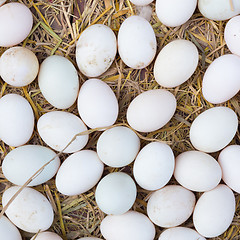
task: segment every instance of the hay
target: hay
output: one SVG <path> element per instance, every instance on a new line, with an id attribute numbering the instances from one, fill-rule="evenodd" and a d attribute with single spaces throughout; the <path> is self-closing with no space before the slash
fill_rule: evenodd
<path id="1" fill-rule="evenodd" d="M 176 96 L 178 107 L 172 120 L 162 128 L 154 132 L 146 134 L 139 134 L 143 146 L 152 141 L 164 141 L 170 145 L 176 155 L 184 151 L 193 149 L 189 139 L 189 127 L 194 119 L 203 111 L 213 106 L 202 98 L 201 84 L 204 71 L 214 59 L 229 52 L 224 41 L 223 36 L 225 21 L 215 22 L 204 18 L 196 11 L 190 20 L 180 27 L 170 28 L 163 25 L 159 22 L 154 12 L 155 4 L 151 4 L 153 11 L 151 22 L 157 38 L 159 52 L 162 47 L 174 39 L 182 38 L 191 40 L 198 48 L 200 55 L 199 64 L 194 74 L 187 82 L 176 88 L 169 90 Z M 34 24 L 33 29 L 26 40 L 21 45 L 25 46 L 34 52 L 41 63 L 47 56 L 55 54 L 67 57 L 76 67 L 75 56 L 76 41 L 84 29 L 95 23 L 102 23 L 111 27 L 116 35 L 121 24 L 126 17 L 133 15 L 136 11 L 135 7 L 127 0 L 112 1 L 108 0 L 70 0 L 66 1 L 58 0 L 18 0 L 30 8 L 34 16 Z M 54 178 L 41 186 L 34 188 L 47 195 L 53 207 L 55 214 L 55 219 L 51 229 L 65 239 L 70 240 L 85 236 L 92 236 L 101 237 L 99 225 L 104 215 L 97 206 L 94 197 L 94 188 L 86 193 L 70 197 L 62 195 L 56 191 Z M 153 73 L 153 64 L 142 70 L 134 70 L 125 66 L 118 55 L 110 69 L 102 75 L 101 79 L 108 83 L 114 91 L 119 101 L 120 113 L 116 124 L 126 125 L 126 110 L 131 100 L 140 93 L 146 90 L 160 88 L 154 80 Z M 36 81 L 24 88 L 14 88 L 4 83 L 0 77 L 0 97 L 8 93 L 17 93 L 27 98 L 33 109 L 37 120 L 44 113 L 55 110 L 42 96 Z M 213 239 L 231 240 L 240 238 L 239 228 L 240 224 L 240 196 L 236 194 L 237 205 L 236 212 L 233 222 L 229 229 L 221 236 Z M 138 188 L 138 194 L 133 209 L 146 214 L 146 205 L 150 192 Z M 222 105 L 232 108 L 240 116 L 239 95 Z M 91 131 L 91 138 L 86 148 L 95 149 L 97 140 L 100 133 L 96 131 Z M 12 148 L 0 141 L 0 163 Z M 4 177 L 0 170 L 0 199 L 4 190 L 11 185 Z M 29 143 L 45 145 L 35 130 Z M 132 174 L 131 165 L 121 169 L 106 168 L 104 174 L 115 171 L 124 171 Z M 66 110 L 77 114 L 76 104 Z M 232 143 L 239 144 L 240 137 L 238 132 Z M 79 73 L 80 82 L 82 83 L 88 78 Z M 156 227 L 156 240 L 163 229 Z M 189 227 L 193 226 L 191 219 L 183 225 Z M 65 159 L 67 155 L 60 153 L 61 161 Z M 0 48 L 0 56 L 6 49 Z M 2 210 L 1 199 L 0 200 L 0 210 Z M 172 178 L 171 183 L 177 183 Z"/>

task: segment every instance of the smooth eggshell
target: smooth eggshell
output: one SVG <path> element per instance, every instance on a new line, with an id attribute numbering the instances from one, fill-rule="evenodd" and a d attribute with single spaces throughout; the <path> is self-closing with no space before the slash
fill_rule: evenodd
<path id="1" fill-rule="evenodd" d="M 177 227 L 173 228 L 170 228 L 162 232 L 158 240 L 206 240 L 205 238 L 200 235 L 194 230 L 190 228 L 184 227 Z"/>
<path id="2" fill-rule="evenodd" d="M 45 164 L 49 161 L 54 158 L 54 160 L 45 167 L 27 186 L 35 186 L 44 183 L 52 178 L 56 173 L 60 165 L 60 160 L 56 153 L 50 149 L 46 147 L 38 145 L 25 145 L 14 149 L 7 154 L 2 163 L 2 170 L 4 175 L 8 180 L 16 185 L 20 185 L 21 186 L 36 172 Z"/>
<path id="3" fill-rule="evenodd" d="M 147 190 L 153 191 L 161 188 L 165 186 L 171 178 L 174 170 L 175 160 L 173 152 L 171 148 L 167 144 L 158 142 L 153 142 L 148 144 L 143 148 L 142 148 L 137 157 L 134 163 L 133 170 L 133 174 L 136 181 L 141 187 Z"/>
<path id="4" fill-rule="evenodd" d="M 78 93 L 79 89 L 79 84 L 78 75 L 76 70 L 74 66 L 67 58 L 56 55 L 47 57 L 40 66 L 39 74 L 38 77 L 38 81 L 39 87 L 43 95 L 50 104 L 55 107 L 60 109 L 64 109 L 68 108 L 73 105 L 77 98 Z"/>
<path id="5" fill-rule="evenodd" d="M 196 205 L 193 215 L 193 222 L 196 229 L 202 236 L 209 238 L 217 237 L 226 231 L 232 222 L 234 216 L 235 210 L 235 198 L 233 193 L 230 188 L 225 185 L 221 184 L 212 190 L 204 193 L 199 199 Z"/>
<path id="6" fill-rule="evenodd" d="M 122 167 L 127 165 L 131 163 L 136 157 L 140 148 L 140 140 L 136 133 L 130 129 L 122 126 L 118 126 L 107 130 L 102 133 L 97 142 L 97 151 L 98 155 L 102 162 L 109 166 L 114 167 Z"/>
<path id="7" fill-rule="evenodd" d="M 193 211 L 195 204 L 195 195 L 190 191 L 180 186 L 176 185 L 168 185 L 161 189 L 154 192 L 151 196 L 148 202 L 147 207 L 147 213 L 151 221 L 158 226 L 166 228 L 173 227 L 177 226 L 185 222 L 191 215 Z"/>
<path id="8" fill-rule="evenodd" d="M 223 175 L 222 179 L 229 187 L 238 193 L 240 193 L 240 173 L 239 175 L 240 169 L 240 146 L 238 145 L 230 145 L 221 151 L 218 158 L 218 161 L 222 169 Z"/>
<path id="9" fill-rule="evenodd" d="M 236 113 L 231 109 L 227 107 L 213 107 L 203 112 L 199 115 L 197 117 L 193 122 L 190 128 L 190 138 L 191 142 L 196 149 L 205 152 L 209 153 L 216 152 L 222 149 L 229 144 L 235 135 L 238 127 L 238 119 Z"/>
<path id="10" fill-rule="evenodd" d="M 127 120 L 130 126 L 134 129 L 141 132 L 151 132 L 159 129 L 169 122 L 173 116 L 175 112 L 176 108 L 176 100 L 173 94 L 166 90 L 162 89 L 156 89 L 154 90 L 149 90 L 142 93 L 135 98 L 133 100 L 130 104 L 127 110 Z"/>
<path id="11" fill-rule="evenodd" d="M 96 152 L 89 150 L 82 150 L 71 155 L 62 163 L 56 176 L 56 186 L 59 192 L 63 194 L 68 196 L 81 194 L 89 190 L 97 184 L 101 177 L 103 172 L 104 166 L 98 157 Z"/>
<path id="12" fill-rule="evenodd" d="M 117 50 L 117 42 L 116 37 L 113 31 L 109 27 L 102 24 L 94 24 L 86 29 L 82 32 L 78 41 L 77 40 L 76 53 L 76 58 L 77 64 L 81 72 L 85 75 L 89 77 L 95 77 L 99 76 L 107 70 L 111 65 L 115 58 Z"/>
<path id="13" fill-rule="evenodd" d="M 25 98 L 19 95 L 15 94 L 8 94 L 0 98 L 0 111 L 1 115 L 0 120 L 0 139 L 8 145 L 16 147 L 24 144 L 28 142 L 33 132 L 34 126 L 34 114 L 30 104 Z"/>
<path id="14" fill-rule="evenodd" d="M 148 217 L 141 213 L 134 211 L 128 211 L 127 213 L 120 215 L 109 215 L 104 218 L 101 223 L 100 228 L 101 232 L 105 239 L 112 240 L 152 240 L 154 239 L 156 230 L 153 224 L 149 219 Z"/>
<path id="15" fill-rule="evenodd" d="M 167 0 L 169 1 L 161 0 L 156 0 L 156 12 L 157 16 L 162 23 L 167 26 L 172 27 L 180 26 L 181 25 L 188 21 L 193 14 L 196 8 L 197 4 L 197 0 L 180 0 L 182 1 L 176 0 Z"/>
<path id="16" fill-rule="evenodd" d="M 236 16 L 234 17 L 228 21 L 225 27 L 224 34 L 224 38 L 226 42 L 227 46 L 232 53 L 237 55 L 240 56 L 240 44 L 239 46 L 240 38 L 240 16 Z"/>
<path id="17" fill-rule="evenodd" d="M 180 40 L 175 40 L 171 42 L 164 47 L 163 48 L 158 55 L 154 65 L 154 75 L 155 79 L 161 86 L 165 87 L 170 88 L 178 86 L 188 80 L 192 75 L 196 69 L 198 64 L 198 51 L 196 47 L 192 42 L 187 40 L 179 39 Z"/>
<path id="18" fill-rule="evenodd" d="M 213 61 L 207 69 L 203 77 L 202 88 L 202 92 L 205 99 L 209 102 L 216 104 L 222 103 L 230 99 L 237 94 L 240 88 L 240 67 L 239 69 L 240 63 L 240 57 L 232 54 L 228 54 L 219 57 Z"/>
<path id="19" fill-rule="evenodd" d="M 82 86 L 79 93 L 78 98 L 78 111 L 80 116 L 86 125 L 91 128 L 99 128 L 106 127 L 110 126 L 114 124 L 117 118 L 119 109 L 117 99 L 114 93 L 110 87 L 104 82 L 98 79 L 88 79 Z"/>
<path id="20" fill-rule="evenodd" d="M 155 34 L 152 27 L 149 22 L 145 19 L 139 16 L 131 16 L 126 19 L 121 25 L 118 34 L 118 51 L 121 58 L 126 65 L 134 69 L 142 69 L 149 65 L 152 61 L 155 56 L 157 47 Z"/>
<path id="21" fill-rule="evenodd" d="M 132 178 L 128 174 L 120 172 L 114 172 L 107 175 L 98 183 L 95 194 L 95 198 L 98 206 L 104 213 L 109 214 L 113 214 L 117 215 L 122 214 L 126 212 L 131 208 L 134 203 L 136 199 L 137 189 L 135 184 Z"/>
<path id="22" fill-rule="evenodd" d="M 19 231 L 16 227 L 7 217 L 3 216 L 0 219 L 0 233 L 1 239 L 8 240 L 22 240 L 22 238 Z"/>
<path id="23" fill-rule="evenodd" d="M 33 19 L 31 11 L 23 4 L 15 2 L 11 2 L 13 3 L 8 3 L 0 7 L 0 46 L 4 47 L 8 47 L 16 45 L 23 41 L 28 35 L 30 32 L 32 28 L 33 23 Z"/>
<path id="24" fill-rule="evenodd" d="M 52 207 L 50 203 L 45 196 L 36 190 L 27 187 L 22 190 L 9 206 L 6 210 L 6 214 L 11 221 L 19 228 L 27 232 L 36 233 L 41 230 L 42 231 L 46 230 L 53 224 L 54 215 Z M 6 205 L 13 196 L 13 195 L 21 188 L 17 186 L 13 186 L 8 189 L 3 193 L 2 198 L 2 204 L 4 208 Z"/>
<path id="25" fill-rule="evenodd" d="M 35 236 L 30 239 L 32 240 L 62 240 L 62 238 L 55 233 L 51 232 L 41 232 L 39 233 Z"/>
<path id="26" fill-rule="evenodd" d="M 212 20 L 220 21 L 229 19 L 236 15 L 240 13 L 240 4 L 239 0 L 234 0 L 228 1 L 230 0 L 199 0 L 198 3 L 198 8 L 201 13 L 203 16 Z M 231 2 L 232 1 L 233 8 L 235 9 L 232 9 L 231 5 Z"/>
<path id="27" fill-rule="evenodd" d="M 53 111 L 45 114 L 40 117 L 37 123 L 37 127 L 39 134 L 45 143 L 53 149 L 57 151 L 61 151 L 69 144 L 76 134 L 78 134 L 87 131 L 87 128 L 80 118 L 73 114 L 68 112 L 57 111 Z M 66 153 L 72 153 L 80 150 L 86 146 L 89 137 L 86 133 L 85 135 L 77 136 L 75 140 L 62 152 Z"/>
<path id="28" fill-rule="evenodd" d="M 38 60 L 36 56 L 33 52 L 26 48 L 20 47 L 12 47 L 4 52 L 1 57 L 0 60 L 0 75 L 4 81 L 10 85 L 17 87 L 20 87 L 25 86 L 31 83 L 36 77 L 38 73 L 39 67 L 39 65 Z"/>
<path id="29" fill-rule="evenodd" d="M 176 158 L 176 164 L 174 172 L 174 176 L 177 181 L 184 187 L 192 191 L 203 192 L 208 191 L 214 188 L 218 185 L 221 180 L 222 174 L 221 168 L 217 161 L 210 155 L 199 151 L 189 151 L 179 154 Z"/>
<path id="30" fill-rule="evenodd" d="M 139 6 L 145 6 L 151 3 L 152 2 L 154 1 L 152 0 L 130 0 L 130 3 L 131 1 L 134 5 Z"/>

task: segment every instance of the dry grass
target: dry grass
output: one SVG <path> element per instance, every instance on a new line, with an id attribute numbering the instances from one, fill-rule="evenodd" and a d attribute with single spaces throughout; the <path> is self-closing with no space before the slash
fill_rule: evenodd
<path id="1" fill-rule="evenodd" d="M 176 155 L 184 151 L 193 149 L 189 139 L 189 127 L 198 114 L 213 106 L 203 99 L 201 91 L 201 84 L 204 71 L 215 58 L 229 52 L 223 38 L 223 33 L 226 22 L 216 22 L 205 19 L 196 11 L 192 18 L 181 27 L 169 28 L 159 22 L 154 12 L 155 4 L 151 4 L 153 11 L 151 22 L 157 37 L 158 51 L 166 44 L 174 39 L 182 38 L 191 40 L 198 48 L 200 55 L 199 65 L 193 76 L 185 83 L 174 89 L 169 89 L 176 97 L 178 106 L 176 113 L 171 121 L 160 130 L 147 134 L 140 135 L 143 147 L 150 141 L 165 141 L 170 144 Z M 37 0 L 19 0 L 27 5 L 31 10 L 34 16 L 34 25 L 33 30 L 27 39 L 21 44 L 33 51 L 41 62 L 48 56 L 54 54 L 65 56 L 76 66 L 75 57 L 75 49 L 76 41 L 84 29 L 95 23 L 103 23 L 111 27 L 116 34 L 123 20 L 137 11 L 128 0 L 85 0 L 70 0 L 66 1 L 58 0 L 41 1 Z M 94 188 L 83 195 L 70 197 L 59 194 L 56 190 L 54 178 L 45 184 L 35 188 L 47 196 L 51 202 L 56 215 L 51 229 L 66 239 L 70 240 L 85 236 L 92 236 L 101 237 L 99 224 L 105 216 L 97 206 L 94 197 Z M 112 87 L 119 101 L 120 113 L 116 124 L 126 124 L 126 109 L 132 99 L 142 91 L 159 88 L 153 77 L 153 64 L 142 70 L 134 70 L 125 66 L 118 55 L 110 69 L 100 77 Z M 24 88 L 15 88 L 5 84 L 0 77 L 0 96 L 13 92 L 17 93 L 27 98 L 33 107 L 36 119 L 45 113 L 55 109 L 43 98 L 36 81 Z M 232 225 L 223 235 L 215 239 L 222 239 L 227 240 L 240 239 L 240 196 L 236 194 L 237 203 L 236 212 Z M 150 192 L 138 188 L 138 197 L 132 209 L 146 213 L 146 203 Z M 231 107 L 239 116 L 240 112 L 239 103 L 239 95 L 222 105 Z M 0 141 L 0 163 L 5 156 L 12 148 Z M 4 177 L 0 170 L 0 197 L 6 188 L 11 185 Z M 93 131 L 87 148 L 94 149 L 99 135 L 98 131 Z M 30 143 L 44 145 L 36 130 L 31 139 Z M 130 173 L 132 168 L 129 166 L 122 169 L 115 169 L 107 167 L 104 173 L 116 171 L 126 171 Z M 76 104 L 66 110 L 77 114 Z M 239 131 L 232 143 L 239 144 Z M 163 229 L 156 227 L 157 232 L 156 240 Z M 81 83 L 85 81 L 86 77 L 79 73 Z M 191 219 L 183 225 L 193 227 Z M 68 155 L 60 154 L 62 162 Z M 0 48 L 0 55 L 4 52 L 5 48 Z M 173 178 L 170 183 L 176 183 Z M 25 239 L 29 239 L 27 233 Z"/>

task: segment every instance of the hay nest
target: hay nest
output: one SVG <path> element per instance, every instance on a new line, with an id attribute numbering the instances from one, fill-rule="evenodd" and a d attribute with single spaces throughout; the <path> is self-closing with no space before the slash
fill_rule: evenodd
<path id="1" fill-rule="evenodd" d="M 197 10 L 188 22 L 179 27 L 171 28 L 165 26 L 159 22 L 155 13 L 155 3 L 151 3 L 153 13 L 150 22 L 157 37 L 158 51 L 171 40 L 180 38 L 192 41 L 198 48 L 200 55 L 200 59 L 197 69 L 192 77 L 182 85 L 173 89 L 169 89 L 177 98 L 177 110 L 171 121 L 161 129 L 150 133 L 140 135 L 142 147 L 151 141 L 163 141 L 168 143 L 174 151 L 175 156 L 184 151 L 194 149 L 189 140 L 189 128 L 193 120 L 203 111 L 214 106 L 203 99 L 201 88 L 203 74 L 211 62 L 216 58 L 229 52 L 224 41 L 223 34 L 226 21 L 217 22 L 205 19 Z M 48 56 L 55 54 L 67 57 L 76 67 L 75 54 L 76 42 L 84 28 L 96 23 L 102 23 L 108 25 L 117 34 L 120 25 L 125 19 L 139 11 L 127 0 L 112 1 L 108 0 L 70 0 L 66 1 L 58 0 L 18 0 L 30 8 L 34 17 L 34 26 L 30 35 L 21 45 L 25 46 L 36 54 L 40 63 Z M 55 211 L 55 219 L 51 229 L 65 239 L 71 240 L 86 236 L 92 236 L 101 237 L 99 226 L 104 214 L 97 206 L 94 197 L 95 188 L 81 195 L 71 197 L 62 195 L 56 190 L 54 178 L 46 183 L 34 188 L 48 196 Z M 160 88 L 153 76 L 153 64 L 142 70 L 134 70 L 126 66 L 117 54 L 116 59 L 109 70 L 99 78 L 108 83 L 114 91 L 119 101 L 120 113 L 116 124 L 126 124 L 126 110 L 131 100 L 140 93 L 146 90 Z M 43 97 L 36 81 L 26 87 L 20 88 L 15 88 L 8 85 L 0 77 L 0 97 L 8 93 L 17 93 L 27 98 L 33 108 L 36 119 L 46 112 L 55 110 Z M 222 236 L 213 239 L 233 240 L 240 238 L 239 230 L 240 220 L 240 196 L 236 194 L 237 205 L 234 219 L 229 229 Z M 151 193 L 139 188 L 137 199 L 132 209 L 146 214 L 146 204 Z M 221 105 L 231 108 L 240 116 L 239 96 L 236 96 L 229 101 Z M 1 199 L 3 191 L 11 185 L 4 177 L 0 170 L 0 210 L 2 210 Z M 86 148 L 94 150 L 100 133 L 94 130 Z M 0 141 L 0 163 L 6 155 L 12 148 Z M 121 169 L 106 167 L 104 174 L 115 171 L 123 171 L 132 174 L 131 165 Z M 44 145 L 37 132 L 36 127 L 30 143 Z M 77 115 L 77 109 L 76 104 L 66 110 Z M 239 144 L 240 137 L 238 132 L 231 144 Z M 88 79 L 79 72 L 80 84 Z M 163 229 L 156 227 L 156 240 Z M 184 226 L 193 227 L 190 219 Z M 66 158 L 67 154 L 61 154 L 62 161 Z M 6 49 L 0 48 L 0 56 Z M 31 237 L 25 234 L 26 240 Z M 171 183 L 177 183 L 172 178 Z M 197 194 L 197 198 L 201 195 Z"/>

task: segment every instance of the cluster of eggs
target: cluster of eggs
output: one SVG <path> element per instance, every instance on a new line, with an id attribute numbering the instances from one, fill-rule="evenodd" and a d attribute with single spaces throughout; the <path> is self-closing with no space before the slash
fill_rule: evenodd
<path id="1" fill-rule="evenodd" d="M 96 185 L 95 199 L 99 207 L 107 215 L 101 223 L 101 232 L 106 240 L 153 240 L 155 236 L 155 225 L 167 229 L 159 236 L 159 240 L 189 240 L 210 238 L 219 236 L 230 226 L 235 212 L 235 199 L 232 190 L 240 193 L 239 175 L 240 163 L 240 145 L 229 145 L 237 132 L 238 120 L 236 113 L 228 107 L 213 107 L 201 113 L 193 122 L 190 128 L 190 140 L 196 150 L 181 153 L 175 158 L 172 150 L 167 144 L 159 142 L 151 142 L 140 150 L 140 140 L 135 131 L 150 132 L 160 129 L 173 117 L 177 105 L 175 96 L 166 89 L 154 89 L 142 93 L 132 100 L 127 110 L 126 118 L 132 129 L 124 126 L 110 127 L 116 122 L 118 115 L 118 101 L 112 89 L 103 81 L 97 78 L 111 66 L 118 51 L 123 63 L 134 69 L 142 69 L 149 65 L 155 57 L 157 49 L 156 38 L 153 29 L 147 20 L 139 16 L 131 16 L 124 21 L 119 30 L 117 39 L 111 29 L 105 25 L 97 24 L 90 26 L 81 34 L 76 47 L 76 60 L 79 70 L 89 78 L 80 88 L 77 71 L 74 66 L 67 58 L 55 55 L 47 57 L 39 67 L 38 59 L 29 49 L 15 45 L 23 41 L 31 31 L 33 20 L 31 12 L 25 5 L 18 3 L 9 3 L 0 7 L 0 33 L 0 46 L 9 47 L 0 57 L 0 76 L 9 85 L 17 87 L 27 86 L 38 76 L 39 87 L 46 100 L 55 108 L 63 110 L 69 108 L 77 101 L 79 117 L 67 111 L 52 111 L 44 114 L 37 121 L 38 134 L 48 147 L 37 145 L 25 145 L 31 137 L 34 129 L 34 113 L 28 101 L 18 94 L 7 94 L 0 99 L 0 139 L 8 145 L 16 147 L 6 155 L 2 163 L 4 177 L 17 186 L 12 186 L 3 193 L 2 202 L 4 208 L 17 192 L 17 196 L 5 211 L 7 217 L 3 216 L 0 220 L 0 235 L 7 239 L 22 240 L 21 235 L 15 226 L 27 232 L 34 233 L 41 232 L 31 239 L 62 240 L 57 234 L 45 231 L 52 225 L 54 217 L 52 206 L 46 197 L 31 187 L 44 183 L 56 175 L 55 181 L 57 190 L 61 193 L 70 196 L 84 193 Z M 239 28 L 240 24 L 240 1 L 233 1 L 234 10 L 228 0 L 198 0 L 199 11 L 206 17 L 213 20 L 224 20 L 234 17 L 226 24 L 224 39 L 232 54 L 223 55 L 212 62 L 204 75 L 202 89 L 205 99 L 214 104 L 222 103 L 230 99 L 239 91 L 240 65 Z M 188 80 L 196 70 L 199 57 L 197 48 L 191 41 L 179 39 L 171 42 L 162 48 L 155 61 L 154 68 L 154 76 L 159 85 L 165 88 L 176 87 Z M 183 24 L 192 16 L 197 4 L 197 0 L 172 1 L 156 0 L 156 13 L 160 21 L 167 26 L 174 27 Z M 130 210 L 136 199 L 137 191 L 136 183 L 145 190 L 153 191 L 147 204 L 147 215 Z M 88 128 L 97 128 L 104 130 L 97 142 L 97 150 L 83 150 L 89 139 Z M 123 167 L 133 162 L 134 181 L 127 173 L 119 172 L 110 173 L 101 179 L 105 165 L 115 168 Z M 193 214 L 194 229 L 179 227 Z M 60 158 L 53 150 L 71 154 L 60 166 Z M 148 5 L 152 0 L 131 0 L 136 5 Z M 180 185 L 166 185 L 173 175 Z M 24 189 L 20 189 L 40 168 L 41 170 Z M 217 161 L 209 154 L 221 150 Z M 194 192 L 204 192 L 196 203 Z M 99 238 L 89 237 L 81 240 L 93 240 Z M 222 178 L 225 184 L 219 184 Z M 3 24 L 7 19 L 9 24 Z"/>

